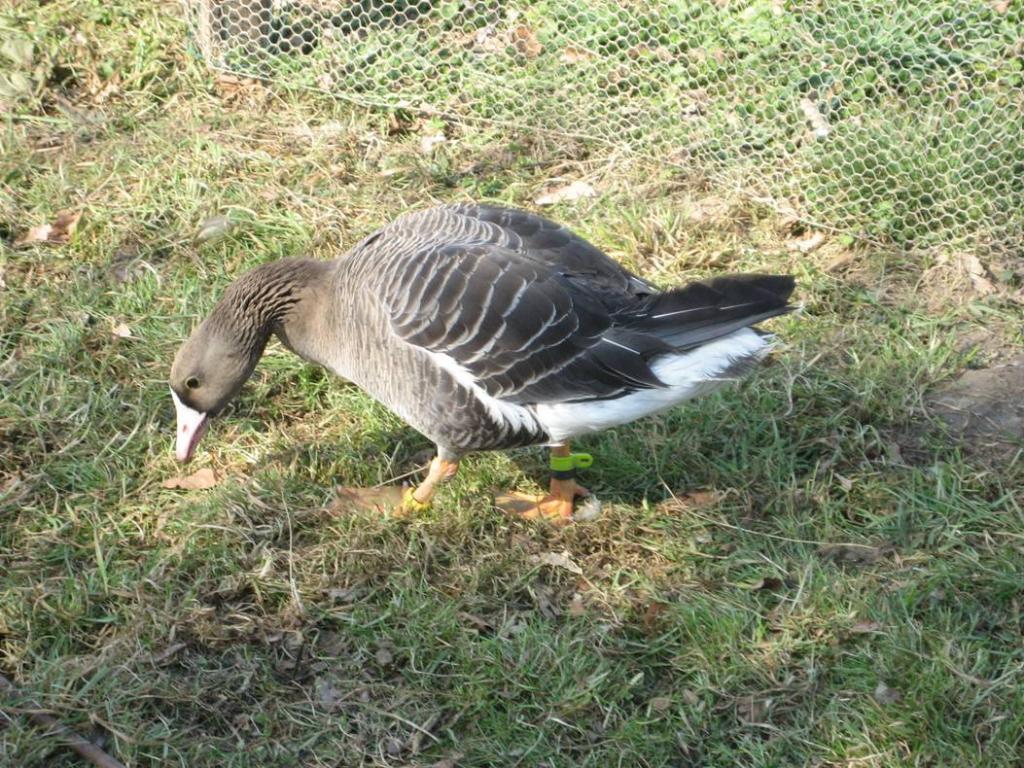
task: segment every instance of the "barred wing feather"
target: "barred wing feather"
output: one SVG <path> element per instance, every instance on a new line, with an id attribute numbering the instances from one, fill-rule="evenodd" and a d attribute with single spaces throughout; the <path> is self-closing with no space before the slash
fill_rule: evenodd
<path id="1" fill-rule="evenodd" d="M 568 230 L 533 214 L 490 206 L 455 205 L 407 215 L 361 246 L 364 259 L 376 246 L 381 249 L 376 291 L 390 318 L 392 331 L 403 341 L 443 357 L 443 364 L 471 377 L 489 395 L 511 403 L 534 404 L 611 399 L 644 389 L 665 388 L 673 383 L 661 381 L 651 365 L 663 356 L 681 353 L 788 310 L 787 299 L 794 283 L 791 278 L 756 275 L 729 276 L 660 293 Z"/>
<path id="2" fill-rule="evenodd" d="M 390 283 L 393 289 L 385 300 L 395 334 L 408 343 L 446 356 L 473 376 L 489 395 L 517 403 L 529 403 L 614 397 L 639 386 L 661 385 L 642 358 L 609 342 L 621 333 L 612 327 L 611 314 L 592 290 L 526 254 L 495 246 L 463 246 L 444 245 L 416 254 Z"/>

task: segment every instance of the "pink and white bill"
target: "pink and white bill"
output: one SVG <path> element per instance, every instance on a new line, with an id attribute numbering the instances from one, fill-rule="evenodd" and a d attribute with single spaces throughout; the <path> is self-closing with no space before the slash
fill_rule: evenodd
<path id="1" fill-rule="evenodd" d="M 209 422 L 207 415 L 191 408 L 183 403 L 172 389 L 171 394 L 175 405 L 177 421 L 175 454 L 178 461 L 187 462 L 192 458 L 199 441 L 208 427 Z"/>

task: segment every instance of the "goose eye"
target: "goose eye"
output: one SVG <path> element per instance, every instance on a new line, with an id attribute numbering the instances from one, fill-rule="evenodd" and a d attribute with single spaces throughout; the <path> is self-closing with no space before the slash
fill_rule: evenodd
<path id="1" fill-rule="evenodd" d="M 193 376 L 186 380 L 185 384 L 188 389 L 195 389 L 199 387 L 200 384 L 199 379 Z"/>

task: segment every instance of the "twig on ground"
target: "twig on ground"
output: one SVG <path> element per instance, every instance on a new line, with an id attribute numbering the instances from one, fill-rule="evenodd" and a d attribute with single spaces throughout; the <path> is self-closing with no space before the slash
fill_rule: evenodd
<path id="1" fill-rule="evenodd" d="M 25 698 L 34 709 L 29 710 L 4 706 L 0 703 L 0 708 L 27 715 L 30 722 L 63 740 L 70 749 L 99 768 L 126 768 L 123 764 L 85 738 L 61 723 L 52 715 L 44 711 L 37 702 L 33 701 L 7 678 L 0 674 L 0 694 L 4 694 L 7 698 Z"/>
<path id="2" fill-rule="evenodd" d="M 430 464 L 428 463 L 417 467 L 405 473 L 392 477 L 373 486 L 373 488 L 380 488 L 424 471 L 429 468 Z"/>

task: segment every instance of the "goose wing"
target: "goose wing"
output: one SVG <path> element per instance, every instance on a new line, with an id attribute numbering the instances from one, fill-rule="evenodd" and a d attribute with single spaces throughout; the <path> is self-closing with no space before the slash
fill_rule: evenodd
<path id="1" fill-rule="evenodd" d="M 603 293 L 619 302 L 625 294 L 640 297 L 659 292 L 657 288 L 629 272 L 595 246 L 562 225 L 529 211 L 475 203 L 460 203 L 446 206 L 440 210 L 483 224 L 483 236 L 491 243 L 529 253 L 532 259 L 540 261 L 557 270 L 585 279 L 590 289 L 599 295 Z"/>
<path id="2" fill-rule="evenodd" d="M 600 280 L 596 286 L 585 277 L 554 268 L 549 259 L 498 245 L 449 243 L 428 246 L 393 262 L 382 285 L 381 298 L 390 318 L 392 331 L 403 341 L 443 357 L 438 362 L 467 372 L 489 395 L 520 404 L 610 398 L 641 388 L 663 386 L 646 363 L 652 356 L 672 349 L 654 337 L 632 339 L 630 331 L 614 327 L 610 291 Z M 620 302 L 631 298 L 620 292 Z"/>
<path id="3" fill-rule="evenodd" d="M 401 340 L 439 356 L 438 363 L 470 377 L 491 396 L 520 404 L 564 402 L 614 398 L 637 390 L 665 387 L 650 365 L 660 356 L 684 351 L 787 311 L 794 280 L 787 276 L 733 275 L 662 292 L 636 277 L 573 232 L 532 213 L 490 206 L 464 204 L 441 207 L 406 215 L 364 242 L 364 258 L 375 265 L 375 292 L 388 315 L 393 333 Z"/>

